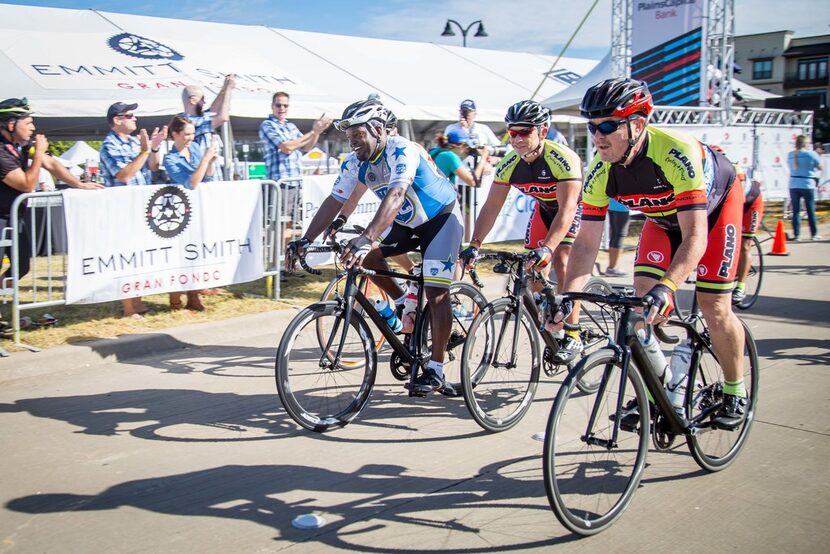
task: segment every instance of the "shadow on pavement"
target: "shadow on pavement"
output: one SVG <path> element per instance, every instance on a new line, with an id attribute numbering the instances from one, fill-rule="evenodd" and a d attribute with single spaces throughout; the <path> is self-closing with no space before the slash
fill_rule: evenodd
<path id="1" fill-rule="evenodd" d="M 337 438 L 338 430 L 324 435 L 303 430 L 284 412 L 276 391 L 271 394 L 247 395 L 232 393 L 217 393 L 186 389 L 146 389 L 77 396 L 20 399 L 11 404 L 0 404 L 0 413 L 15 413 L 26 412 L 34 416 L 62 421 L 79 428 L 78 433 L 103 436 L 130 435 L 141 439 L 181 442 L 230 442 L 272 440 L 302 433 L 312 438 L 345 442 L 400 442 L 400 431 L 415 432 L 423 429 L 412 423 L 423 422 L 426 429 L 435 418 L 467 418 L 470 424 L 470 434 L 425 435 L 421 438 L 407 438 L 411 442 L 427 442 L 456 439 L 483 433 L 469 416 L 462 399 L 447 399 L 437 394 L 421 399 L 409 399 L 403 391 L 391 390 L 384 386 L 376 386 L 367 406 L 350 426 L 365 426 L 375 430 L 362 439 L 360 430 Z M 389 437 L 377 436 L 378 427 L 394 431 Z"/>
<path id="2" fill-rule="evenodd" d="M 800 365 L 830 367 L 830 339 L 774 338 L 776 339 L 756 339 L 759 355 L 774 361 L 784 360 L 790 362 L 794 365 Z M 796 351 L 805 349 L 815 350 L 820 352 L 802 353 Z"/>

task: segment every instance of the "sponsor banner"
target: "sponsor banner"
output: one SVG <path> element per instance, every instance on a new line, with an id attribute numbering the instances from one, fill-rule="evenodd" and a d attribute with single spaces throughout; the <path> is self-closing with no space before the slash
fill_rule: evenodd
<path id="1" fill-rule="evenodd" d="M 176 186 L 117 187 L 98 191 L 65 191 L 64 198 L 68 243 L 66 299 L 68 304 L 102 302 L 146 295 L 224 286 L 259 279 L 263 273 L 263 222 L 261 186 L 258 182 L 218 182 L 201 185 L 196 191 Z"/>
<path id="2" fill-rule="evenodd" d="M 789 171 L 787 163 L 787 155 L 792 150 L 796 135 L 803 134 L 800 128 L 765 127 L 759 126 L 754 129 L 758 137 L 758 165 L 752 174 L 754 178 L 762 183 L 762 191 L 766 199 L 789 199 Z M 719 145 L 731 160 L 744 168 L 748 173 L 752 172 L 753 156 L 753 130 L 749 127 L 693 127 L 672 126 L 671 128 L 691 134 L 703 143 Z M 818 198 L 828 198 L 827 183 L 819 183 Z"/>
<path id="3" fill-rule="evenodd" d="M 706 0 L 657 0 L 634 2 L 631 31 L 632 49 L 631 74 L 633 78 L 646 81 L 657 105 L 697 105 L 700 98 L 701 66 L 701 52 L 703 44 L 702 24 Z"/>

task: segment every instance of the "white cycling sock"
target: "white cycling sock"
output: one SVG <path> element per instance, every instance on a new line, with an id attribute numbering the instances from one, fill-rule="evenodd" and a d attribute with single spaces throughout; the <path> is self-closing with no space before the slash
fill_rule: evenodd
<path id="1" fill-rule="evenodd" d="M 443 363 L 431 360 L 427 364 L 427 368 L 432 369 L 436 374 L 439 378 L 443 378 L 444 374 L 443 369 Z"/>

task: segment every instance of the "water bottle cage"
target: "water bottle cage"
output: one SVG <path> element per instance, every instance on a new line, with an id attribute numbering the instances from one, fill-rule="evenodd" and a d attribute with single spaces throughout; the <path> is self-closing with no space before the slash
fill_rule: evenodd
<path id="1" fill-rule="evenodd" d="M 511 273 L 511 268 L 509 264 L 505 262 L 501 261 L 494 265 L 493 270 L 494 273 L 505 274 Z"/>

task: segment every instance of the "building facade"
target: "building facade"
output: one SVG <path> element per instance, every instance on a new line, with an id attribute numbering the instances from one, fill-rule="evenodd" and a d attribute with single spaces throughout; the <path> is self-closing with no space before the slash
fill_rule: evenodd
<path id="1" fill-rule="evenodd" d="M 790 100 L 796 110 L 800 99 L 806 100 L 805 108 L 810 104 L 812 108 L 827 105 L 827 101 L 830 96 L 830 79 L 828 79 L 828 61 L 830 57 L 830 35 L 797 38 L 792 31 L 777 31 L 735 37 L 735 62 L 743 68 L 739 78 L 745 82 L 766 91 L 786 97 L 797 97 Z"/>

